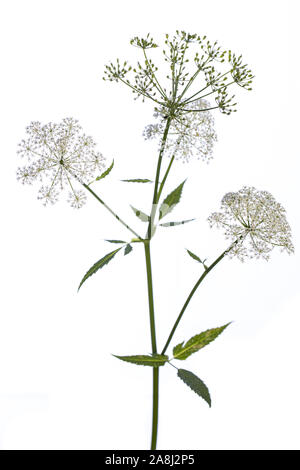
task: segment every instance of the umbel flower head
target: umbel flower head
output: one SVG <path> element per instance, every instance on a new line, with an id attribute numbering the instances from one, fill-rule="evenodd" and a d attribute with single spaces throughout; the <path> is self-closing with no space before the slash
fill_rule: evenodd
<path id="1" fill-rule="evenodd" d="M 59 193 L 67 187 L 69 191 L 68 200 L 72 207 L 79 208 L 83 206 L 86 201 L 86 195 L 83 190 L 75 188 L 77 183 L 87 184 L 89 179 L 93 178 L 95 172 L 104 169 L 104 156 L 95 150 L 96 145 L 92 137 L 85 135 L 77 121 L 72 118 L 64 118 L 60 124 L 50 123 L 43 125 L 39 122 L 32 122 L 26 129 L 29 138 L 20 141 L 18 153 L 28 160 L 28 164 L 17 169 L 17 179 L 24 184 L 31 184 L 37 181 L 42 183 L 38 193 L 38 199 L 42 200 L 44 205 L 53 204 L 58 200 Z"/>
<path id="2" fill-rule="evenodd" d="M 268 260 L 271 252 L 273 248 L 278 247 L 289 254 L 293 253 L 294 249 L 291 239 L 291 230 L 286 218 L 286 212 L 280 203 L 278 203 L 270 193 L 266 191 L 259 191 L 252 187 L 244 187 L 237 192 L 231 192 L 226 194 L 223 198 L 221 204 L 221 212 L 214 212 L 208 219 L 211 227 L 216 226 L 224 229 L 226 238 L 232 240 L 232 245 L 228 252 L 229 256 L 236 256 L 243 261 L 246 257 L 253 258 L 263 258 Z"/>
<path id="3" fill-rule="evenodd" d="M 212 44 L 206 37 L 177 30 L 173 37 L 166 33 L 162 53 L 162 58 L 167 65 L 167 70 L 165 75 L 161 78 L 160 71 L 149 56 L 152 51 L 156 51 L 157 45 L 149 34 L 144 38 L 135 37 L 130 41 L 132 46 L 140 49 L 142 60 L 137 62 L 137 66 L 132 66 L 126 61 L 122 62 L 118 59 L 113 63 L 106 64 L 103 80 L 121 82 L 130 88 L 136 98 L 149 99 L 155 104 L 155 109 L 162 111 L 164 115 L 171 119 L 193 111 L 201 113 L 204 111 L 192 106 L 199 100 L 211 94 L 215 101 L 215 106 L 211 109 L 218 108 L 223 114 L 230 114 L 235 108 L 234 95 L 228 95 L 229 87 L 237 85 L 249 91 L 254 77 L 247 64 L 243 64 L 242 55 L 238 56 L 231 51 L 222 49 L 215 40 Z"/>
<path id="4" fill-rule="evenodd" d="M 207 162 L 212 158 L 213 145 L 217 140 L 217 136 L 214 127 L 214 119 L 210 111 L 206 110 L 210 107 L 209 101 L 200 99 L 191 104 L 186 105 L 187 109 L 203 110 L 203 112 L 190 112 L 171 121 L 170 129 L 168 135 L 167 141 L 165 145 L 165 152 L 170 157 L 174 155 L 176 159 L 182 159 L 185 163 L 191 158 L 196 158 L 201 159 Z M 155 112 L 154 117 L 159 119 L 159 123 L 147 125 L 143 133 L 145 139 L 159 138 L 159 146 L 161 146 L 165 125 L 165 120 L 162 112 Z"/>

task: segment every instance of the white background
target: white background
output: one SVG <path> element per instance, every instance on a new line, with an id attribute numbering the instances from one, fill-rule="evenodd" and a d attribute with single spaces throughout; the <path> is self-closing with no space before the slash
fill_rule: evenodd
<path id="1" fill-rule="evenodd" d="M 269 262 L 224 260 L 207 278 L 193 299 L 173 340 L 174 345 L 207 328 L 220 326 L 233 319 L 233 324 L 212 344 L 179 366 L 192 370 L 206 382 L 212 395 L 212 409 L 176 377 L 175 369 L 165 366 L 161 371 L 159 449 L 299 449 L 300 390 L 299 367 L 299 304 L 299 120 L 298 116 L 299 44 L 296 1 L 219 1 L 210 2 L 166 0 L 104 2 L 88 0 L 1 1 L 0 22 L 1 52 L 1 252 L 0 383 L 0 447 L 6 449 L 148 449 L 151 424 L 151 370 L 119 361 L 110 355 L 148 354 L 150 347 L 145 269 L 142 247 L 138 247 L 127 257 L 120 256 L 90 279 L 77 295 L 79 281 L 92 264 L 113 248 L 103 239 L 128 237 L 127 232 L 93 199 L 80 211 L 73 210 L 64 201 L 45 209 L 36 198 L 37 188 L 23 186 L 16 182 L 15 173 L 19 162 L 16 152 L 17 144 L 25 135 L 25 128 L 32 120 L 57 121 L 69 116 L 79 119 L 86 133 L 93 135 L 108 162 L 115 158 L 115 171 L 96 187 L 100 195 L 143 234 L 143 224 L 130 212 L 129 203 L 148 212 L 152 188 L 148 185 L 127 185 L 118 181 L 123 178 L 153 178 L 156 160 L 155 145 L 143 141 L 142 131 L 145 124 L 152 122 L 152 104 L 134 101 L 129 90 L 119 84 L 101 81 L 104 65 L 118 57 L 136 62 L 140 51 L 130 46 L 129 41 L 133 36 L 150 32 L 161 43 L 165 32 L 173 33 L 177 29 L 203 34 L 242 55 L 256 76 L 253 91 L 237 90 L 238 112 L 228 116 L 215 112 L 218 141 L 210 165 L 197 161 L 184 165 L 178 162 L 170 177 L 167 193 L 188 176 L 181 204 L 173 219 L 198 217 L 196 222 L 176 228 L 161 229 L 153 241 L 153 265 L 158 344 L 162 346 L 186 296 L 199 275 L 199 266 L 184 253 L 186 247 L 211 261 L 227 246 L 222 234 L 209 229 L 205 218 L 217 209 L 224 193 L 249 185 L 271 192 L 286 208 L 296 250 L 294 257 L 275 252 Z M 154 53 L 160 65 L 161 56 L 158 48 Z"/>

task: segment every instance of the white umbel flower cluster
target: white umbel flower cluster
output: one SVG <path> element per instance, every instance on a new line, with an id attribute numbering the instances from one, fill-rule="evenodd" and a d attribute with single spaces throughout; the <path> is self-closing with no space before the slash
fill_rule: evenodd
<path id="1" fill-rule="evenodd" d="M 70 118 L 64 118 L 60 124 L 50 123 L 43 125 L 39 122 L 32 122 L 26 129 L 29 139 L 20 141 L 18 153 L 28 160 L 28 164 L 17 169 L 17 178 L 24 184 L 31 184 L 37 181 L 43 183 L 38 192 L 38 199 L 42 200 L 44 205 L 53 204 L 58 200 L 59 193 L 67 187 L 69 191 L 68 200 L 72 207 L 79 208 L 85 204 L 86 198 L 84 191 L 75 188 L 76 183 L 87 184 L 94 176 L 95 172 L 103 171 L 105 159 L 101 153 L 95 150 L 96 144 L 92 138 L 84 134 L 77 120 Z"/>
<path id="2" fill-rule="evenodd" d="M 233 244 L 228 252 L 229 256 L 236 256 L 242 261 L 246 258 L 262 258 L 268 260 L 271 252 L 274 247 L 280 247 L 281 251 L 285 251 L 289 254 L 293 253 L 294 249 L 291 239 L 291 230 L 286 218 L 286 212 L 282 205 L 278 203 L 270 193 L 266 191 L 259 191 L 252 187 L 243 187 L 240 191 L 227 193 L 223 198 L 221 204 L 221 212 L 214 212 L 208 219 L 211 227 L 216 226 L 224 229 L 226 238 L 232 240 Z"/>
<path id="3" fill-rule="evenodd" d="M 166 154 L 170 157 L 174 154 L 176 159 L 180 159 L 184 162 L 188 162 L 190 158 L 197 158 L 207 162 L 212 158 L 212 153 L 214 144 L 217 140 L 217 136 L 214 127 L 214 119 L 210 111 L 207 110 L 210 106 L 209 102 L 203 99 L 200 99 L 186 105 L 185 109 L 187 112 L 178 116 L 172 120 L 165 148 Z M 161 139 L 164 132 L 165 124 L 165 120 L 162 112 L 157 111 L 153 116 L 159 119 L 159 123 L 147 125 L 144 130 L 143 135 L 146 140 L 155 138 L 159 138 L 159 144 L 161 143 Z M 189 109 L 197 110 L 197 112 L 188 112 Z"/>

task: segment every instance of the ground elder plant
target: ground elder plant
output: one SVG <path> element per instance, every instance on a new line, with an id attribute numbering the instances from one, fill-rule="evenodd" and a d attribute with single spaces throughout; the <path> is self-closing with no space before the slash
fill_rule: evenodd
<path id="1" fill-rule="evenodd" d="M 175 333 L 190 302 L 202 282 L 222 259 L 236 257 L 242 261 L 248 258 L 261 258 L 268 260 L 274 248 L 291 254 L 294 250 L 291 240 L 291 232 L 284 209 L 269 192 L 245 186 L 236 192 L 229 192 L 222 198 L 220 211 L 212 213 L 208 218 L 210 226 L 222 229 L 228 241 L 215 259 L 209 261 L 188 250 L 186 255 L 198 263 L 200 275 L 181 308 L 166 340 L 163 345 L 157 345 L 156 328 L 160 313 L 155 311 L 151 257 L 151 242 L 154 236 L 159 237 L 159 229 L 166 226 L 171 233 L 174 227 L 191 222 L 195 219 L 177 220 L 173 215 L 180 200 L 186 181 L 182 181 L 175 189 L 168 188 L 168 175 L 181 161 L 187 163 L 196 157 L 207 163 L 212 157 L 216 136 L 213 114 L 217 110 L 226 115 L 236 111 L 235 91 L 251 90 L 253 75 L 241 56 L 220 47 L 217 42 L 212 43 L 204 36 L 177 31 L 172 37 L 166 34 L 158 65 L 154 64 L 151 56 L 152 50 L 159 47 L 149 33 L 145 38 L 135 37 L 129 42 L 136 48 L 139 58 L 135 66 L 119 59 L 106 65 L 103 80 L 123 85 L 133 93 L 135 99 L 139 98 L 151 105 L 154 113 L 154 120 L 144 130 L 145 139 L 156 139 L 158 147 L 153 174 L 137 179 L 124 179 L 123 182 L 135 184 L 136 189 L 142 184 L 153 184 L 153 194 L 147 214 L 134 205 L 129 208 L 137 217 L 137 228 L 132 228 L 105 202 L 101 189 L 101 179 L 110 176 L 115 162 L 107 164 L 105 158 L 97 149 L 94 139 L 84 133 L 77 120 L 68 117 L 58 124 L 33 122 L 26 129 L 27 137 L 19 144 L 19 153 L 25 164 L 17 170 L 17 177 L 22 184 L 39 184 L 38 197 L 44 205 L 57 203 L 60 193 L 66 192 L 68 201 L 73 208 L 79 209 L 87 202 L 88 196 L 93 197 L 128 231 L 128 239 L 106 240 L 113 248 L 87 270 L 79 283 L 78 291 L 88 279 L 121 254 L 128 255 L 139 245 L 143 246 L 146 266 L 148 295 L 148 311 L 152 352 L 140 351 L 135 355 L 113 355 L 118 359 L 127 363 L 128 368 L 134 365 L 149 367 L 152 371 L 153 385 L 151 449 L 156 449 L 158 428 L 159 376 L 163 367 L 171 365 L 180 380 L 210 406 L 212 402 L 210 393 L 204 381 L 191 371 L 180 367 L 180 363 L 199 351 L 213 341 L 229 326 L 230 322 L 195 334 L 189 339 L 170 347 Z"/>

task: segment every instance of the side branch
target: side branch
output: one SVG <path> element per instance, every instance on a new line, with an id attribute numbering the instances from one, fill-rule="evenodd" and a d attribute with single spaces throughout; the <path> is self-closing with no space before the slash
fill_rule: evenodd
<path id="1" fill-rule="evenodd" d="M 89 186 L 84 183 L 81 184 L 85 187 L 86 191 L 87 190 L 107 209 L 115 218 L 133 234 L 140 240 L 142 241 L 142 238 L 127 224 L 105 203 Z"/>
<path id="2" fill-rule="evenodd" d="M 202 282 L 208 274 L 224 257 L 234 246 L 236 244 L 241 240 L 239 239 L 238 239 L 230 245 L 230 247 L 225 250 L 209 267 L 207 267 L 203 273 L 194 286 L 189 295 L 181 310 L 177 319 L 175 322 L 170 334 L 164 347 L 161 353 L 162 354 L 164 354 L 168 347 L 171 341 L 180 321 L 188 305 L 196 291 Z"/>

